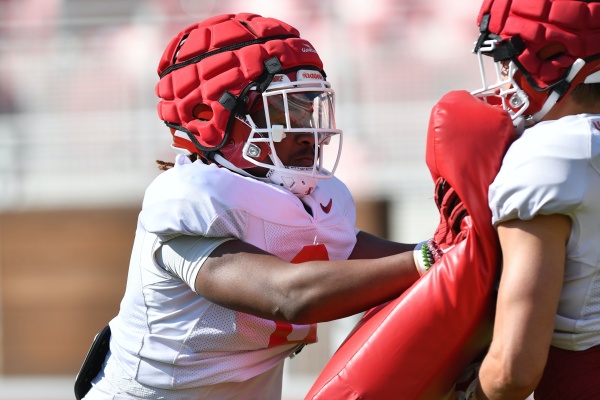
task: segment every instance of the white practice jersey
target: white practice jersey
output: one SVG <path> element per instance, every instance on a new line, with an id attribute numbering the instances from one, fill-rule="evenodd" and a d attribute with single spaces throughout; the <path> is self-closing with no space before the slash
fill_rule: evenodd
<path id="1" fill-rule="evenodd" d="M 569 350 L 584 350 L 600 343 L 600 115 L 584 115 L 566 116 L 556 121 L 542 122 L 525 131 L 522 136 L 512 144 L 505 157 L 500 171 L 490 188 L 489 197 L 494 224 L 516 218 L 526 220 L 538 215 L 563 214 L 572 219 L 572 229 L 568 243 L 564 283 L 559 304 L 552 344 L 557 347 Z"/>
<path id="2" fill-rule="evenodd" d="M 291 261 L 303 248 L 318 243 L 325 244 L 330 260 L 348 259 L 356 243 L 355 206 L 347 187 L 336 178 L 321 180 L 311 195 L 303 198 L 304 204 L 289 191 L 272 184 L 241 176 L 223 168 L 198 162 L 191 163 L 184 157 L 178 156 L 175 167 L 158 176 L 147 189 L 139 219 L 129 272 L 127 287 L 118 316 L 112 322 L 111 356 L 129 376 L 144 385 L 164 390 L 197 388 L 226 383 L 246 381 L 275 367 L 301 343 L 311 343 L 317 340 L 316 325 L 296 325 L 271 321 L 220 307 L 195 293 L 194 284 L 198 271 L 212 250 L 225 241 L 236 238 L 254 245 L 287 261 Z"/>

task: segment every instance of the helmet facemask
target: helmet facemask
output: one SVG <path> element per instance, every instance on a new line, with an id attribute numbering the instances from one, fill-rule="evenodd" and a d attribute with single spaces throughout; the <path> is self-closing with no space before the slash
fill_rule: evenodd
<path id="1" fill-rule="evenodd" d="M 523 128 L 532 126 L 544 118 L 553 106 L 579 83 L 592 83 L 596 81 L 595 75 L 589 76 L 587 80 L 585 72 L 590 66 L 594 71 L 593 63 L 588 64 L 582 59 L 576 59 L 566 73 L 564 77 L 550 85 L 541 88 L 534 82 L 530 75 L 520 64 L 516 58 L 497 61 L 494 52 L 503 42 L 499 39 L 489 39 L 479 43 L 475 50 L 478 58 L 480 72 L 483 87 L 470 93 L 475 96 L 482 98 L 490 104 L 499 105 L 509 113 L 518 132 L 521 132 Z M 493 84 L 488 84 L 485 65 L 488 57 L 483 56 L 494 56 L 494 68 L 496 80 Z"/>
<path id="2" fill-rule="evenodd" d="M 251 111 L 246 117 L 250 132 L 243 148 L 242 156 L 247 161 L 266 170 L 266 180 L 286 188 L 301 197 L 310 194 L 316 187 L 319 179 L 327 179 L 333 176 L 340 159 L 342 144 L 342 131 L 336 128 L 334 112 L 334 92 L 327 81 L 315 79 L 292 81 L 285 75 L 277 75 L 272 84 L 263 92 L 255 96 L 254 105 L 249 106 Z M 307 71 L 300 70 L 297 75 L 307 74 Z M 263 156 L 266 147 L 268 151 L 268 158 Z M 245 173 L 256 177 L 247 169 Z M 289 143 L 293 141 L 300 144 Z"/>
<path id="3" fill-rule="evenodd" d="M 480 75 L 482 80 L 482 87 L 471 92 L 472 95 L 476 96 L 493 105 L 500 106 L 509 113 L 516 127 L 522 127 L 525 123 L 526 115 L 523 114 L 528 110 L 530 104 L 530 100 L 525 91 L 521 89 L 515 78 L 519 71 L 516 64 L 512 60 L 496 61 L 490 59 L 501 40 L 496 39 L 489 39 L 482 42 L 475 50 L 478 59 Z M 490 62 L 493 63 L 492 71 L 493 79 L 486 74 L 486 64 L 489 67 Z"/>

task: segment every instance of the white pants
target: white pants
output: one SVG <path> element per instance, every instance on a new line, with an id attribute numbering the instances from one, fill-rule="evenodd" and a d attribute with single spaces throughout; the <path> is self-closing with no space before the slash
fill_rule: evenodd
<path id="1" fill-rule="evenodd" d="M 128 378 L 124 378 L 117 383 L 110 382 L 115 380 L 114 376 L 109 380 L 104 374 L 102 370 L 96 379 L 94 379 L 92 387 L 82 400 L 146 400 L 159 398 L 165 400 L 205 400 L 214 399 L 225 400 L 229 399 L 260 400 L 281 400 L 283 372 L 284 363 L 282 361 L 278 366 L 244 382 L 230 382 L 197 388 L 177 390 L 169 390 L 161 389 L 151 390 Z M 127 393 L 141 393 L 135 396 Z M 110 353 L 107 362 L 111 362 Z M 105 362 L 104 367 L 108 367 Z"/>

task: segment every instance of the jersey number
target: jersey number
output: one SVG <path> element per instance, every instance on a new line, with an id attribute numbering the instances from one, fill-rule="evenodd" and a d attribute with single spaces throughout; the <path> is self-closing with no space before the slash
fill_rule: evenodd
<path id="1" fill-rule="evenodd" d="M 299 325 L 282 322 L 275 322 L 276 326 L 275 331 L 271 334 L 269 342 L 269 347 L 289 343 L 314 343 L 317 339 L 317 324 L 303 325 Z M 301 250 L 291 261 L 293 263 L 301 263 L 309 261 L 329 260 L 327 249 L 324 244 L 306 245 Z"/>

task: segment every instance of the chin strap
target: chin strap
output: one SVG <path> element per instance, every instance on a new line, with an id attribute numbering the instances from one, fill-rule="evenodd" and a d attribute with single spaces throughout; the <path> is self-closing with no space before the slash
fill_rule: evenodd
<path id="1" fill-rule="evenodd" d="M 221 166 L 239 174 L 243 176 L 253 178 L 265 182 L 270 182 L 268 178 L 260 177 L 253 175 L 249 173 L 245 170 L 237 167 L 232 163 L 226 159 L 219 153 L 214 153 L 212 156 L 212 161 L 213 161 Z"/>
<path id="2" fill-rule="evenodd" d="M 557 86 L 557 88 L 553 89 L 551 93 L 544 103 L 541 110 L 531 116 L 532 125 L 540 121 L 554 106 L 560 99 L 572 89 L 571 83 L 584 66 L 587 63 L 582 59 L 577 59 L 573 64 L 567 76 L 564 80 L 562 85 Z"/>
<path id="3" fill-rule="evenodd" d="M 319 177 L 290 173 L 285 173 L 288 171 L 303 171 L 312 170 L 312 168 L 304 167 L 285 167 L 285 169 L 277 168 L 279 169 L 271 169 L 267 174 L 268 179 L 273 183 L 287 189 L 299 198 L 310 195 L 317 186 Z"/>

